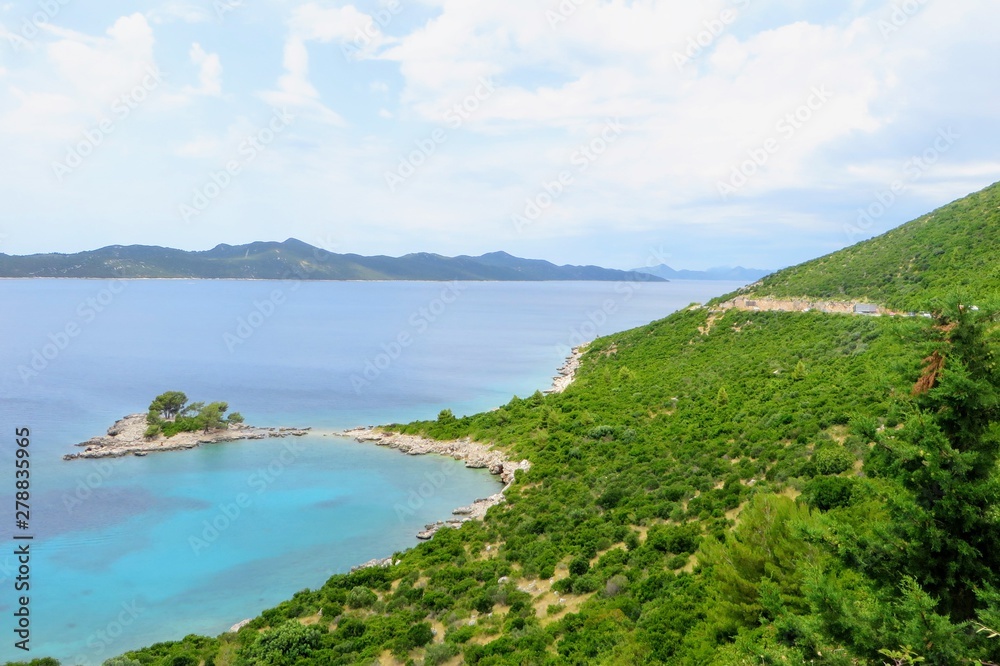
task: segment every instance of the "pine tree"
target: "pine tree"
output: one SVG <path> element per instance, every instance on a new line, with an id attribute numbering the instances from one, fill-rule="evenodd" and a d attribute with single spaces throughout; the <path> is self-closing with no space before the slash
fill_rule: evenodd
<path id="1" fill-rule="evenodd" d="M 914 390 L 917 408 L 902 430 L 882 433 L 865 469 L 875 475 L 896 478 L 912 495 L 914 502 L 893 502 L 896 527 L 909 546 L 898 564 L 901 574 L 912 575 L 922 587 L 936 598 L 955 621 L 963 621 L 974 617 L 977 604 L 975 590 L 1000 583 L 1000 519 L 995 508 L 1000 504 L 1000 479 L 995 472 L 1000 450 L 1000 374 L 990 342 L 989 327 L 994 318 L 955 303 L 939 318 L 938 327 L 944 335 L 943 347 L 925 360 L 926 367 Z"/>

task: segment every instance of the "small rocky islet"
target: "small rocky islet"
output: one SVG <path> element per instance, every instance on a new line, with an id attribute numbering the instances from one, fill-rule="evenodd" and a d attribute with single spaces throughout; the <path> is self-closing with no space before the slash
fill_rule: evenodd
<path id="1" fill-rule="evenodd" d="M 167 437 L 161 434 L 151 438 L 145 436 L 148 426 L 146 413 L 127 415 L 114 423 L 103 436 L 95 437 L 75 445 L 84 448 L 83 452 L 64 455 L 64 460 L 116 457 L 131 455 L 141 456 L 156 452 L 191 449 L 203 444 L 228 442 L 242 440 L 255 440 L 306 435 L 311 428 L 264 428 L 251 426 L 241 423 L 232 423 L 221 429 L 195 432 L 183 432 Z"/>

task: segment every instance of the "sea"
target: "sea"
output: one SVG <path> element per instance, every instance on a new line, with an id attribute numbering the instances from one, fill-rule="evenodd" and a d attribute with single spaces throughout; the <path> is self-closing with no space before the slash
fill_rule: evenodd
<path id="1" fill-rule="evenodd" d="M 436 418 L 444 408 L 459 416 L 487 410 L 547 388 L 572 347 L 591 339 L 644 324 L 742 286 L 731 282 L 358 282 L 0 279 L 0 629 L 0 662 L 52 656 L 66 664 L 95 665 L 128 650 L 192 634 L 215 635 L 355 565 L 413 547 L 424 524 L 449 518 L 453 509 L 499 491 L 497 478 L 438 455 L 413 457 L 337 435 L 350 427 Z M 254 426 L 313 428 L 306 437 L 205 445 L 192 450 L 108 459 L 64 461 L 78 443 L 101 434 L 122 415 L 145 411 L 153 397 L 167 390 L 184 391 L 191 401 L 224 401 Z M 28 484 L 14 475 L 28 461 Z"/>

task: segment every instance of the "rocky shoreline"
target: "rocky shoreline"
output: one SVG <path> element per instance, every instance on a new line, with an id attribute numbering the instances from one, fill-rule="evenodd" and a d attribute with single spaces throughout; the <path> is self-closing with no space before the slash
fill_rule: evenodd
<path id="1" fill-rule="evenodd" d="M 557 369 L 557 374 L 553 379 L 552 387 L 544 391 L 545 394 L 554 394 L 563 392 L 574 381 L 576 373 L 581 365 L 581 359 L 586 350 L 586 345 L 581 345 L 572 349 L 571 353 L 567 358 L 562 366 Z"/>
<path id="2" fill-rule="evenodd" d="M 526 459 L 516 463 L 507 459 L 503 452 L 495 450 L 489 446 L 469 439 L 442 441 L 387 431 L 380 428 L 367 427 L 349 430 L 340 434 L 361 443 L 370 443 L 395 449 L 408 455 L 419 455 L 434 454 L 448 456 L 456 460 L 463 461 L 468 468 L 486 468 L 493 474 L 499 476 L 504 485 L 500 491 L 486 498 L 477 499 L 470 505 L 457 508 L 453 511 L 455 518 L 426 525 L 416 536 L 422 540 L 429 540 L 439 529 L 460 527 L 463 522 L 483 519 L 488 509 L 505 501 L 504 493 L 513 482 L 517 471 L 530 469 L 531 465 Z M 361 566 L 389 566 L 383 560 L 368 562 Z"/>
<path id="3" fill-rule="evenodd" d="M 84 452 L 64 455 L 63 459 L 68 460 L 126 456 L 131 455 L 141 456 L 156 452 L 192 449 L 202 444 L 228 442 L 242 440 L 255 440 L 306 435 L 311 428 L 262 428 L 239 424 L 229 424 L 226 429 L 210 432 L 191 432 L 179 433 L 169 438 L 160 435 L 154 438 L 145 438 L 145 432 L 147 427 L 146 414 L 131 414 L 118 420 L 108 430 L 106 435 L 92 438 L 75 446 L 85 447 Z"/>

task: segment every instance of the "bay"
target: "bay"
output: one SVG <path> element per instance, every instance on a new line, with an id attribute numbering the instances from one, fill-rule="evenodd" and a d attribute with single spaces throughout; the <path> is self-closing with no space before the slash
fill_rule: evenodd
<path id="1" fill-rule="evenodd" d="M 597 336 L 641 325 L 741 285 L 721 282 L 619 283 L 552 282 L 538 283 L 315 282 L 145 280 L 0 280 L 0 467 L 0 497 L 14 498 L 14 428 L 31 429 L 31 654 L 14 649 L 12 639 L 0 643 L 0 660 L 52 655 L 67 663 L 96 664 L 125 650 L 194 633 L 212 635 L 356 564 L 410 547 L 423 524 L 448 517 L 452 509 L 497 491 L 499 484 L 491 475 L 436 456 L 412 457 L 337 437 L 333 432 L 353 426 L 433 418 L 446 407 L 458 415 L 483 411 L 546 388 L 571 347 Z M 205 446 L 191 451 L 94 461 L 63 461 L 60 457 L 125 414 L 144 411 L 152 397 L 166 390 L 182 390 L 193 400 L 225 400 L 255 426 L 312 426 L 309 437 Z M 13 502 L 8 500 L 0 514 L 5 554 L 0 555 L 0 633 L 11 636 L 17 604 Z M 435 488 L 429 497 L 411 502 L 420 486 Z"/>

